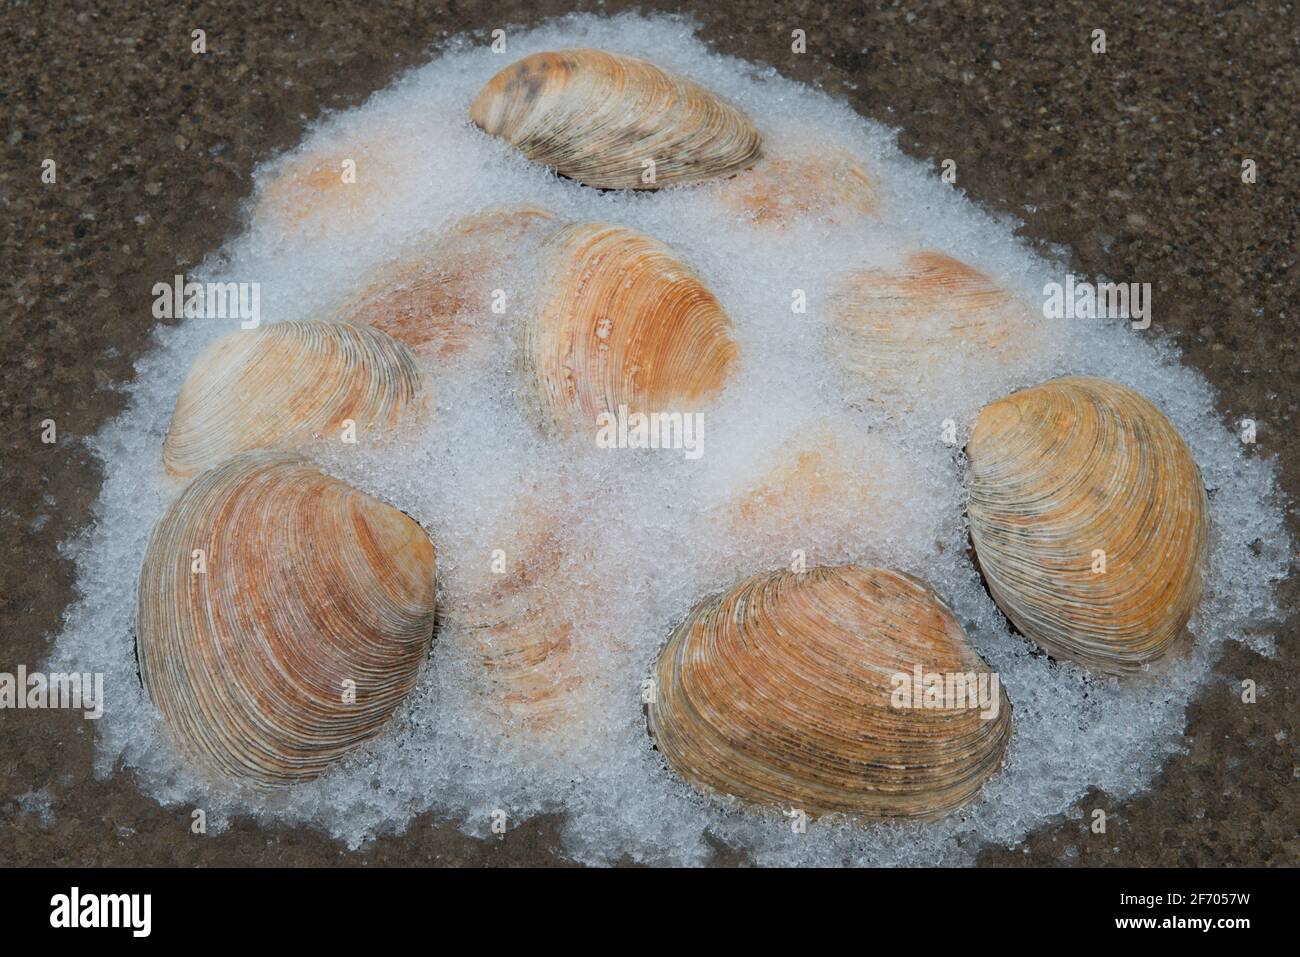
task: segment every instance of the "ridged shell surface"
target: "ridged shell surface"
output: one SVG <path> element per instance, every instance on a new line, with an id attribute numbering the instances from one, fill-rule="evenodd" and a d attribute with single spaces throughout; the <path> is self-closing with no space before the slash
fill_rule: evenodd
<path id="1" fill-rule="evenodd" d="M 417 244 L 401 259 L 378 270 L 363 289 L 336 313 L 333 319 L 373 326 L 408 346 L 419 359 L 448 359 L 493 342 L 492 297 L 494 290 L 511 291 L 526 268 L 526 256 L 536 253 L 544 237 L 556 227 L 552 213 L 532 205 L 487 209 L 456 222 L 446 233 Z"/>
<path id="2" fill-rule="evenodd" d="M 137 613 L 137 651 L 143 684 L 182 754 L 220 777 L 262 788 L 282 787 L 312 778 L 380 730 L 413 686 L 432 639 L 435 607 L 435 551 L 422 528 L 403 513 L 284 453 L 251 451 L 197 477 L 175 501 L 152 531 L 139 581 Z"/>
<path id="3" fill-rule="evenodd" d="M 713 294 L 667 246 L 636 230 L 602 223 L 577 223 L 560 230 L 546 242 L 547 284 L 539 310 L 527 322 L 523 359 L 525 381 L 531 383 L 544 421 L 564 430 L 595 434 L 599 414 L 617 415 L 623 406 L 631 413 L 693 412 L 721 391 L 737 355 L 730 320 Z"/>
<path id="4" fill-rule="evenodd" d="M 464 627 L 483 670 L 483 704 L 508 734 L 512 730 L 541 731 L 553 728 L 571 729 L 585 707 L 586 662 L 576 653 L 574 613 L 590 583 L 574 580 L 575 567 L 570 552 L 574 545 L 558 511 L 559 497 L 536 488 L 522 490 L 496 522 L 491 537 L 494 556 L 482 555 L 477 565 L 466 572 L 446 616 Z"/>
<path id="5" fill-rule="evenodd" d="M 199 356 L 182 386 L 163 447 L 163 462 L 169 474 L 187 478 L 242 451 L 270 447 L 293 449 L 324 435 L 342 435 L 350 419 L 359 438 L 391 428 L 413 404 L 422 385 L 413 356 L 406 347 L 380 331 L 369 327 L 312 320 L 283 322 L 254 329 L 236 331 L 217 340 Z"/>
<path id="6" fill-rule="evenodd" d="M 532 54 L 498 72 L 481 90 L 471 107 L 471 119 L 487 133 L 506 139 L 530 159 L 589 186 L 611 189 L 651 189 L 697 182 L 734 173 L 753 163 L 761 155 L 761 137 L 743 113 L 697 84 L 637 58 L 588 49 L 572 49 Z"/>
<path id="7" fill-rule="evenodd" d="M 749 169 L 722 183 L 719 188 L 723 204 L 755 226 L 762 228 L 785 229 L 798 222 L 812 220 L 839 225 L 874 215 L 879 207 L 875 179 L 860 162 L 846 152 L 834 148 L 815 152 L 802 150 L 766 156 Z"/>
<path id="8" fill-rule="evenodd" d="M 938 816 L 970 800 L 1001 763 L 1011 732 L 1011 707 L 999 685 L 987 681 L 989 707 L 898 707 L 899 674 L 989 675 L 989 669 L 969 645 L 955 618 L 923 582 L 896 572 L 848 565 L 814 568 L 803 574 L 781 571 L 758 574 L 699 604 L 673 634 L 659 658 L 648 719 L 655 742 L 672 767 L 692 785 L 753 803 L 798 809 L 812 815 L 839 812 L 869 818 Z"/>
<path id="9" fill-rule="evenodd" d="M 833 294 L 828 356 L 844 374 L 846 394 L 852 401 L 909 410 L 921 396 L 935 393 L 967 362 L 1000 364 L 1030 355 L 1037 346 L 1040 331 L 1030 308 L 988 277 L 964 263 L 940 253 L 925 251 L 909 254 L 896 272 L 869 268 L 844 277 Z"/>
<path id="10" fill-rule="evenodd" d="M 1049 381 L 989 404 L 981 412 L 967 448 L 970 465 L 969 513 L 974 550 L 991 594 L 1017 629 L 1054 655 L 1073 660 L 1102 673 L 1122 675 L 1159 660 L 1176 647 L 1199 600 L 1208 544 L 1208 503 L 1199 470 L 1184 440 L 1158 407 L 1128 387 L 1100 378 L 1071 377 Z"/>

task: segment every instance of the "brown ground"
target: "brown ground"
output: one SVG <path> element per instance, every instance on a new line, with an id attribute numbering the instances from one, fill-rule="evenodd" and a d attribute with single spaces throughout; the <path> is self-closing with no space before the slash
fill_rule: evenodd
<path id="1" fill-rule="evenodd" d="M 1279 457 L 1287 495 L 1300 492 L 1300 441 L 1292 430 L 1299 396 L 1296 251 L 1300 13 L 1293 2 L 1161 6 L 1126 2 L 827 4 L 734 0 L 700 6 L 703 35 L 721 51 L 769 63 L 791 77 L 820 84 L 867 115 L 901 127 L 901 144 L 920 158 L 956 160 L 960 186 L 979 201 L 1026 218 L 1028 237 L 1072 247 L 1075 271 L 1154 283 L 1157 328 L 1170 333 L 1218 388 L 1224 421 L 1250 416 L 1261 423 L 1256 455 Z M 301 1 L 172 4 L 129 0 L 93 4 L 44 0 L 0 9 L 0 97 L 3 349 L 0 594 L 0 672 L 38 666 L 73 594 L 73 568 L 56 547 L 87 520 L 100 475 L 80 442 L 124 405 L 116 390 L 150 342 L 152 283 L 196 263 L 238 229 L 253 165 L 296 143 L 307 121 L 324 109 L 356 105 L 452 33 L 518 24 L 592 4 L 559 2 L 345 4 Z M 1300 776 L 1295 712 L 1300 640 L 1293 616 L 1273 660 L 1233 647 L 1188 715 L 1187 754 L 1169 761 L 1150 793 L 1125 803 L 1094 793 L 1016 848 L 986 851 L 987 864 L 1247 865 L 1300 863 Z M 218 838 L 191 838 L 184 810 L 162 810 L 122 775 L 94 781 L 86 723 L 66 712 L 0 711 L 0 862 L 10 864 L 538 864 L 556 861 L 555 821 L 536 820 L 498 841 L 479 842 L 428 820 L 353 855 L 312 830 L 239 825 Z M 46 785 L 52 797 L 52 824 L 20 810 L 15 798 Z M 1094 806 L 1108 810 L 1108 834 L 1092 836 L 1085 825 Z M 1262 689 L 1257 705 L 1241 705 L 1236 691 L 1243 676 Z M 48 156 L 58 161 L 58 184 L 41 185 L 39 164 Z M 207 30 L 208 55 L 188 52 L 194 27 Z M 56 419 L 60 443 L 40 444 L 40 422 Z M 791 54 L 790 31 L 807 30 L 808 53 Z M 1091 31 L 1105 29 L 1108 53 L 1089 53 Z M 1241 183 L 1241 160 L 1258 162 L 1258 183 Z M 1294 579 L 1282 587 L 1288 609 L 1300 598 Z"/>

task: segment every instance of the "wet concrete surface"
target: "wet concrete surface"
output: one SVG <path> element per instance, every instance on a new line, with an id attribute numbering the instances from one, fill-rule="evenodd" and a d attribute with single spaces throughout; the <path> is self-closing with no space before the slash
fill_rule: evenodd
<path id="1" fill-rule="evenodd" d="M 689 13 L 717 50 L 770 64 L 787 76 L 822 86 L 866 115 L 898 127 L 903 148 L 935 165 L 954 158 L 960 187 L 976 200 L 1024 219 L 1026 240 L 1069 247 L 1075 272 L 1154 284 L 1156 334 L 1170 335 L 1217 388 L 1224 422 L 1255 418 L 1259 440 L 1246 454 L 1276 457 L 1289 500 L 1300 490 L 1297 232 L 1300 75 L 1300 13 L 1293 2 L 1153 6 L 1110 2 L 872 4 L 740 1 L 690 7 L 644 2 L 640 9 Z M 323 111 L 354 106 L 457 33 L 528 24 L 573 10 L 620 11 L 624 3 L 355 3 L 81 3 L 49 0 L 0 8 L 0 210 L 0 342 L 0 443 L 0 672 L 40 666 L 74 592 L 74 569 L 58 546 L 87 523 L 101 477 L 82 440 L 125 406 L 120 387 L 150 343 L 152 283 L 195 265 L 239 229 L 254 165 L 297 143 L 306 124 Z M 985 850 L 979 861 L 989 865 L 1294 865 L 1300 862 L 1300 754 L 1297 750 L 1298 588 L 1292 579 L 1280 591 L 1290 614 L 1272 659 L 1232 645 L 1187 715 L 1186 752 L 1169 760 L 1149 791 L 1125 802 L 1094 792 L 1014 848 Z M 138 792 L 129 774 L 94 778 L 90 724 L 70 712 L 0 711 L 0 864 L 111 865 L 525 865 L 562 863 L 555 819 L 537 819 L 496 840 L 478 841 L 423 816 L 406 831 L 354 853 L 310 828 L 261 828 L 244 819 L 218 837 L 191 837 L 188 808 L 164 809 Z M 796 27 L 807 31 L 807 53 L 793 54 L 789 36 Z M 1257 704 L 1240 703 L 1243 677 L 1260 688 Z M 195 28 L 207 31 L 207 55 L 189 52 Z M 1095 807 L 1109 815 L 1104 836 L 1089 831 Z M 1241 182 L 1246 157 L 1257 162 L 1257 183 Z M 58 443 L 40 442 L 46 419 L 56 421 Z M 57 163 L 57 183 L 40 181 L 46 158 Z M 1090 52 L 1096 29 L 1106 32 L 1106 54 Z"/>

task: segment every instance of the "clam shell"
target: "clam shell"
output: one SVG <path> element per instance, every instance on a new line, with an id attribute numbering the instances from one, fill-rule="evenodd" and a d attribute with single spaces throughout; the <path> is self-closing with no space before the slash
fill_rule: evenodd
<path id="1" fill-rule="evenodd" d="M 421 527 L 401 512 L 283 453 L 258 451 L 238 456 L 196 478 L 170 507 L 151 534 L 139 580 L 137 615 L 137 651 L 143 685 L 182 753 L 218 776 L 262 788 L 282 787 L 312 778 L 379 730 L 410 691 L 431 643 L 435 606 L 435 551 Z M 206 570 L 195 574 L 195 549 L 205 552 Z M 345 701 L 346 682 L 354 682 L 355 701 Z"/>
<path id="2" fill-rule="evenodd" d="M 314 320 L 281 323 L 229 334 L 212 343 L 197 359 L 181 389 L 163 447 L 163 461 L 169 474 L 187 478 L 239 452 L 262 447 L 297 448 L 326 433 L 341 436 L 347 420 L 354 421 L 358 437 L 393 426 L 404 412 L 414 404 L 421 386 L 414 358 L 405 346 L 373 328 Z"/>
<path id="3" fill-rule="evenodd" d="M 949 611 L 922 581 L 893 571 L 849 566 L 818 567 L 803 574 L 781 571 L 758 574 L 697 605 L 672 636 L 657 661 L 655 695 L 647 710 L 650 731 L 669 764 L 692 785 L 754 803 L 799 809 L 811 815 L 840 812 L 868 818 L 938 816 L 970 800 L 1001 763 L 1011 732 L 1011 707 L 998 685 L 997 714 L 983 719 L 979 707 L 924 708 L 895 706 L 896 675 L 931 674 L 955 675 L 989 673 Z"/>
<path id="4" fill-rule="evenodd" d="M 504 570 L 493 570 L 487 554 L 464 576 L 447 618 L 465 628 L 482 671 L 483 705 L 505 730 L 542 731 L 571 724 L 585 706 L 586 664 L 576 652 L 574 623 L 579 587 L 572 579 L 573 568 L 567 561 L 574 543 L 562 521 L 559 503 L 536 488 L 521 492 L 494 525 L 488 540 L 493 553 L 500 551 Z"/>
<path id="5" fill-rule="evenodd" d="M 982 410 L 967 448 L 970 464 L 969 513 L 973 546 L 992 597 L 1019 631 L 1051 652 L 1105 674 L 1123 675 L 1162 658 L 1176 646 L 1199 599 L 1208 546 L 1208 502 L 1199 471 L 1185 442 L 1161 411 L 1131 388 L 1100 378 L 1070 377 L 1050 381 L 991 403 Z M 1094 573 L 1095 550 L 1104 551 L 1105 571 Z"/>
<path id="6" fill-rule="evenodd" d="M 700 86 L 640 59 L 588 49 L 570 49 L 530 55 L 499 72 L 484 86 L 471 106 L 470 118 L 486 132 L 512 143 L 527 157 L 587 186 L 612 189 L 649 189 L 698 182 L 733 173 L 753 163 L 761 153 L 761 137 L 744 114 Z M 654 163 L 654 181 L 646 182 L 646 160 Z"/>
<path id="7" fill-rule="evenodd" d="M 783 449 L 775 464 L 747 484 L 728 509 L 729 523 L 734 531 L 755 527 L 770 519 L 782 526 L 793 525 L 806 527 L 828 508 L 844 506 L 864 508 L 872 501 L 877 482 L 874 477 L 857 473 L 842 442 L 830 428 L 823 428 L 796 439 L 792 446 Z"/>
<path id="8" fill-rule="evenodd" d="M 722 183 L 718 190 L 723 205 L 753 225 L 762 228 L 785 229 L 800 221 L 814 220 L 839 226 L 875 214 L 878 208 L 876 180 L 850 153 L 832 148 L 818 152 L 802 151 L 766 156 L 749 169 Z"/>
<path id="9" fill-rule="evenodd" d="M 789 566 L 797 558 L 808 566 L 859 559 L 864 543 L 932 540 L 938 535 L 926 510 L 914 508 L 914 497 L 926 489 L 926 480 L 910 456 L 888 441 L 868 433 L 846 433 L 827 420 L 802 421 L 789 432 L 759 444 L 742 459 L 726 465 L 725 473 L 744 475 L 743 482 L 710 511 L 712 530 L 725 566 L 743 575 L 754 568 Z"/>
<path id="10" fill-rule="evenodd" d="M 350 300 L 333 316 L 335 320 L 373 326 L 408 346 L 420 359 L 449 359 L 492 340 L 492 294 L 495 289 L 512 290 L 529 253 L 536 253 L 544 237 L 555 228 L 554 216 L 548 210 L 522 205 L 488 209 L 459 220 L 444 234 L 420 243 L 400 260 L 381 268 L 367 281 L 366 288 Z"/>
<path id="11" fill-rule="evenodd" d="M 939 252 L 923 251 L 907 255 L 899 271 L 861 270 L 842 279 L 832 296 L 828 357 L 842 371 L 848 397 L 855 402 L 905 409 L 960 371 L 962 362 L 1000 364 L 1023 359 L 1038 347 L 1040 330 L 1030 306 L 972 267 Z"/>
<path id="12" fill-rule="evenodd" d="M 475 626 L 473 633 L 476 652 L 484 669 L 486 684 L 484 703 L 487 709 L 508 731 L 515 728 L 528 732 L 546 731 L 562 724 L 573 714 L 575 696 L 585 681 L 575 652 L 573 623 L 563 614 L 539 607 L 527 610 L 517 616 Z"/>
<path id="13" fill-rule="evenodd" d="M 544 254 L 548 281 L 539 310 L 527 320 L 523 350 L 524 378 L 535 390 L 542 420 L 563 430 L 595 433 L 599 414 L 617 415 L 623 406 L 630 413 L 693 411 L 721 391 L 738 351 L 730 336 L 731 322 L 715 297 L 669 247 L 635 230 L 602 223 L 577 223 L 561 229 L 547 241 Z"/>
<path id="14" fill-rule="evenodd" d="M 393 181 L 414 158 L 409 138 L 388 127 L 353 132 L 302 154 L 290 157 L 275 167 L 260 185 L 253 209 L 253 221 L 258 227 L 301 237 L 314 238 L 338 232 L 349 224 L 361 225 L 372 211 L 390 196 Z M 348 160 L 354 165 L 351 169 L 344 169 Z"/>

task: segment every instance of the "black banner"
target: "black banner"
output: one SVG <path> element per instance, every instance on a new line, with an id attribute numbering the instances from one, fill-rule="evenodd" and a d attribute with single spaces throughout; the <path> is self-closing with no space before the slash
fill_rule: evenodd
<path id="1" fill-rule="evenodd" d="M 669 931 L 663 923 L 669 903 L 705 935 L 761 936 L 776 925 L 792 930 L 854 935 L 890 931 L 921 941 L 932 933 L 970 938 L 984 930 L 1011 942 L 1021 929 L 1036 936 L 1047 923 L 1062 940 L 1201 937 L 1229 944 L 1241 934 L 1284 931 L 1283 909 L 1293 897 L 1293 873 L 1280 870 L 1103 870 L 687 871 L 619 870 L 615 872 L 499 870 L 70 870 L 0 871 L 8 940 L 76 934 L 81 944 L 96 938 L 130 944 L 143 940 L 208 944 L 247 939 L 263 944 L 339 946 L 432 927 L 456 927 L 462 935 L 481 930 L 495 947 L 512 932 L 536 946 L 549 939 L 556 945 L 586 933 L 608 937 L 610 921 L 647 940 Z"/>

